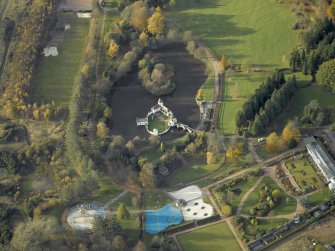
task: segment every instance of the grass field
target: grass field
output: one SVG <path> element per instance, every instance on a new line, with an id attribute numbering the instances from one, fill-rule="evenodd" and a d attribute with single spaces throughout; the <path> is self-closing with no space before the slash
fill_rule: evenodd
<path id="1" fill-rule="evenodd" d="M 189 233 L 178 236 L 178 239 L 184 251 L 214 251 L 223 250 L 236 251 L 241 250 L 239 246 L 227 224 L 224 222 L 209 227 L 203 228 L 199 230 L 193 231 Z"/>
<path id="2" fill-rule="evenodd" d="M 205 83 L 201 86 L 201 88 L 203 91 L 203 99 L 206 101 L 210 101 L 214 100 L 214 96 L 215 80 L 215 72 L 212 66 L 211 67 L 210 72 L 207 78 Z"/>
<path id="3" fill-rule="evenodd" d="M 97 201 L 101 203 L 104 203 L 108 201 L 123 191 L 123 188 L 117 185 L 112 183 L 109 178 L 110 177 L 105 176 L 100 178 L 99 179 L 99 188 L 95 190 L 90 194 L 87 195 L 87 198 L 82 198 L 84 199 L 93 201 Z"/>
<path id="4" fill-rule="evenodd" d="M 165 193 L 164 192 L 152 193 L 154 192 L 150 193 L 147 192 L 145 195 L 145 205 L 146 209 L 158 209 L 166 205 L 167 204 L 171 204 L 173 201 L 173 199 Z"/>
<path id="5" fill-rule="evenodd" d="M 216 169 L 220 167 L 220 163 L 216 164 L 212 164 L 208 165 L 205 158 L 201 156 L 194 156 L 187 164 L 178 170 L 172 175 L 170 176 L 168 181 L 169 185 L 174 185 L 192 180 L 205 175 L 216 170 Z"/>
<path id="6" fill-rule="evenodd" d="M 204 1 L 187 0 L 183 1 L 178 1 L 169 14 L 185 30 L 190 30 L 211 49 L 215 56 L 220 59 L 223 54 L 231 63 L 236 64 L 252 65 L 267 70 L 272 70 L 288 65 L 288 60 L 289 54 L 297 44 L 297 38 L 298 32 L 291 30 L 290 26 L 294 23 L 294 19 L 288 7 L 271 0 L 220 0 Z M 261 84 L 265 77 L 265 73 L 233 73 L 229 78 L 233 78 L 231 82 L 226 82 L 223 98 L 223 102 L 220 114 L 220 122 L 219 127 L 224 134 L 234 134 L 234 124 L 236 113 L 241 107 L 246 98 Z M 241 93 L 240 98 L 232 98 L 230 94 L 232 86 L 236 83 L 240 85 Z"/>
<path id="7" fill-rule="evenodd" d="M 297 204 L 296 200 L 287 196 L 279 187 L 270 177 L 265 177 L 262 181 L 260 185 L 251 193 L 245 202 L 242 209 L 242 213 L 247 214 L 249 214 L 251 208 L 252 209 L 259 201 L 259 194 L 258 196 L 259 187 L 263 184 L 264 184 L 272 189 L 278 189 L 282 192 L 279 198 L 279 204 L 275 204 L 277 205 L 271 210 L 269 214 L 272 215 L 282 215 L 289 214 L 295 212 Z"/>
<path id="8" fill-rule="evenodd" d="M 280 153 L 276 152 L 269 152 L 266 148 L 266 143 L 264 142 L 260 142 L 262 143 L 257 143 L 255 146 L 255 150 L 258 155 L 258 156 L 264 160 L 271 158 L 277 155 L 278 154 Z"/>
<path id="9" fill-rule="evenodd" d="M 58 20 L 71 25 L 71 29 L 64 34 L 64 40 L 58 48 L 59 55 L 55 57 L 47 57 L 42 59 L 40 66 L 36 72 L 36 76 L 33 82 L 33 97 L 36 102 L 41 103 L 48 103 L 52 101 L 55 101 L 57 105 L 66 106 L 72 94 L 72 88 L 74 80 L 79 71 L 81 61 L 85 52 L 85 48 L 89 27 L 89 20 L 87 19 L 79 18 L 71 13 L 58 13 Z"/>
<path id="10" fill-rule="evenodd" d="M 288 104 L 284 111 L 275 119 L 269 128 L 269 130 L 274 131 L 280 131 L 284 127 L 288 120 L 292 120 L 296 118 L 300 119 L 303 115 L 304 107 L 312 100 L 317 99 L 321 107 L 325 108 L 332 105 L 335 105 L 335 95 L 323 88 L 315 85 L 311 85 L 311 86 L 304 88 L 298 90 L 295 94 L 292 99 Z M 332 117 L 332 121 L 335 121 L 335 114 L 333 113 Z"/>
<path id="11" fill-rule="evenodd" d="M 304 158 L 304 159 L 292 161 L 286 163 L 286 166 L 297 182 L 300 188 L 303 190 L 307 189 L 314 186 L 318 188 L 322 187 L 323 183 L 318 175 L 315 171 L 308 159 Z"/>
<path id="12" fill-rule="evenodd" d="M 330 191 L 328 188 L 328 186 L 320 191 L 313 194 L 307 197 L 308 201 L 310 207 L 312 207 L 316 206 L 329 199 Z"/>
<path id="13" fill-rule="evenodd" d="M 139 219 L 138 221 L 138 216 L 133 215 L 128 219 L 122 220 L 120 223 L 123 230 L 126 234 L 127 240 L 127 244 L 136 245 L 137 241 L 139 240 L 140 232 L 138 225 Z"/>

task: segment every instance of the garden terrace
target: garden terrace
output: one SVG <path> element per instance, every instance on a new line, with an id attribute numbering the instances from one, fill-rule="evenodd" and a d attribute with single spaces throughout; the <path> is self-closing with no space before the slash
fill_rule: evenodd
<path id="1" fill-rule="evenodd" d="M 286 165 L 288 169 L 294 178 L 297 182 L 299 186 L 302 191 L 307 191 L 314 190 L 318 188 L 322 187 L 323 183 L 311 164 L 307 158 L 302 158 L 301 160 L 297 160 L 286 162 Z"/>

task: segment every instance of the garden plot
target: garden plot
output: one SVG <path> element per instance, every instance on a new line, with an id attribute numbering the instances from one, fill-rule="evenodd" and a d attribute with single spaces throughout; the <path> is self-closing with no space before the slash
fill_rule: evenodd
<path id="1" fill-rule="evenodd" d="M 323 183 L 318 175 L 312 166 L 308 159 L 304 158 L 303 159 L 286 162 L 286 166 L 298 184 L 301 190 L 305 191 L 312 190 L 322 187 Z"/>

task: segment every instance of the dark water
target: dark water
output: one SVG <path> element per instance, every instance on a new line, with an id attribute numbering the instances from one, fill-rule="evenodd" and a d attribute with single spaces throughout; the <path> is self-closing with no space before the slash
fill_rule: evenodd
<path id="1" fill-rule="evenodd" d="M 179 122 L 186 124 L 195 128 L 199 121 L 199 109 L 195 101 L 196 94 L 199 88 L 205 81 L 207 77 L 205 74 L 205 65 L 200 61 L 194 58 L 185 51 L 184 47 L 180 45 L 155 51 L 151 53 L 157 56 L 161 62 L 173 65 L 175 68 L 175 77 L 176 89 L 173 94 L 162 98 L 165 105 L 172 111 Z M 131 139 L 138 135 L 139 137 L 149 136 L 144 126 L 136 127 L 136 117 L 140 118 L 145 117 L 150 108 L 157 103 L 158 98 L 154 97 L 146 92 L 137 79 L 137 72 L 122 79 L 121 83 L 115 88 L 109 100 L 112 110 L 112 125 L 111 132 L 115 135 L 119 134 L 125 137 L 125 139 Z M 171 138 L 182 133 L 175 129 L 168 132 L 163 138 Z"/>

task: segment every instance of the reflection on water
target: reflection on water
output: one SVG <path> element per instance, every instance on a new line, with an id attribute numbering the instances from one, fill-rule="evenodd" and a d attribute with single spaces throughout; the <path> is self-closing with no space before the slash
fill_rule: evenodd
<path id="1" fill-rule="evenodd" d="M 181 45 L 163 49 L 153 52 L 163 63 L 172 64 L 175 68 L 175 81 L 177 88 L 173 94 L 162 98 L 166 106 L 172 111 L 179 121 L 192 127 L 195 127 L 199 121 L 199 109 L 195 101 L 196 94 L 199 88 L 206 80 L 205 69 L 205 65 L 200 61 L 195 59 L 185 51 Z M 154 97 L 146 92 L 137 79 L 137 72 L 122 79 L 121 83 L 115 88 L 109 100 L 112 110 L 112 127 L 111 131 L 114 135 L 119 134 L 123 136 L 127 139 L 131 139 L 137 135 L 142 137 L 148 135 L 145 127 L 136 127 L 136 117 L 145 117 L 150 108 L 157 103 L 158 98 Z M 173 130 L 162 137 L 170 137 L 177 133 L 180 134 L 177 130 Z"/>

